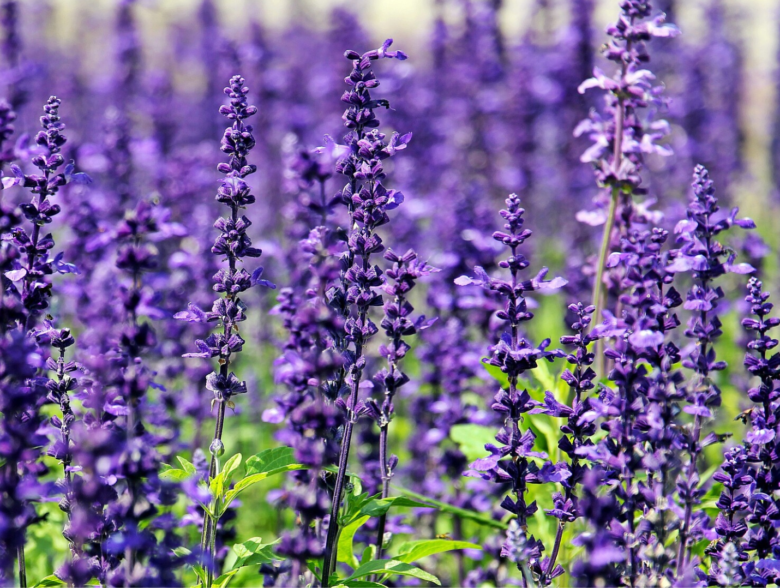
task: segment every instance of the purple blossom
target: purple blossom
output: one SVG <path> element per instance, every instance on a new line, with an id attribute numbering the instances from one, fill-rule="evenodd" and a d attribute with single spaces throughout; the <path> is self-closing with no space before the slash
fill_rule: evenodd
<path id="1" fill-rule="evenodd" d="M 518 568 L 525 574 L 533 574 L 534 581 L 549 583 L 551 577 L 559 575 L 559 571 L 542 558 L 543 545 L 532 536 L 528 537 L 525 531 L 527 520 L 537 509 L 536 503 L 527 504 L 524 497 L 528 483 L 564 482 L 572 475 L 567 463 L 553 464 L 547 461 L 541 469 L 530 458 L 546 459 L 548 455 L 534 450 L 536 434 L 529 428 L 523 432 L 520 427 L 524 413 L 539 412 L 540 402 L 532 399 L 527 391 L 518 389 L 519 376 L 534 369 L 539 361 L 563 356 L 561 352 L 546 352 L 549 339 L 534 347 L 520 335 L 520 325 L 534 317 L 527 307 L 525 292 L 542 289 L 556 289 L 565 284 L 565 280 L 557 278 L 549 282 L 541 281 L 547 270 L 543 269 L 533 280 L 519 281 L 519 273 L 531 264 L 517 249 L 533 233 L 524 227 L 523 211 L 517 194 L 511 194 L 506 200 L 506 208 L 499 212 L 506 222 L 502 231 L 496 231 L 492 237 L 510 249 L 509 257 L 499 262 L 499 267 L 509 270 L 510 280 L 492 278 L 480 267 L 475 267 L 476 279 L 463 276 L 455 281 L 460 285 L 476 284 L 485 289 L 498 291 L 506 301 L 504 307 L 496 316 L 508 326 L 497 344 L 491 347 L 492 356 L 483 360 L 486 364 L 497 367 L 508 376 L 508 390 L 500 389 L 495 396 L 492 408 L 504 418 L 504 426 L 496 437 L 501 446 L 485 445 L 491 456 L 472 463 L 465 475 L 476 476 L 498 483 L 510 483 L 515 500 L 506 495 L 500 506 L 516 516 L 521 532 L 523 545 L 522 549 L 512 544 L 512 537 L 503 549 L 526 553 L 516 561 Z"/>

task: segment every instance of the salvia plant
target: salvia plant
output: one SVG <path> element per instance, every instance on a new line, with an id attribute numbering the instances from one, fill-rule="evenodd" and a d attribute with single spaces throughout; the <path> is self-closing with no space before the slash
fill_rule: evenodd
<path id="1" fill-rule="evenodd" d="M 0 586 L 242 586 L 359 587 L 400 586 L 764 587 L 780 584 L 780 364 L 773 297 L 777 172 L 752 161 L 778 163 L 780 109 L 764 99 L 766 136 L 752 137 L 756 92 L 746 83 L 761 37 L 743 35 L 737 7 L 713 0 L 691 11 L 676 0 L 618 0 L 604 38 L 593 27 L 595 4 L 588 0 L 534 0 L 520 33 L 507 34 L 514 7 L 500 0 L 435 0 L 430 35 L 410 58 L 389 39 L 373 47 L 370 22 L 345 7 L 329 9 L 323 22 L 272 24 L 248 9 L 222 21 L 222 3 L 209 0 L 164 19 L 156 6 L 130 0 L 79 7 L 70 25 L 86 46 L 40 32 L 61 30 L 61 11 L 15 0 L 0 2 Z M 106 71 L 88 71 L 85 50 L 100 50 Z M 760 214 L 760 224 L 739 214 L 737 204 Z"/>

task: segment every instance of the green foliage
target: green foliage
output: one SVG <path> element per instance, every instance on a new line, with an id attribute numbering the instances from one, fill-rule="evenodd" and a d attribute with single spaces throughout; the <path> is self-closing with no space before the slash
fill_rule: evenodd
<path id="1" fill-rule="evenodd" d="M 266 544 L 262 543 L 261 538 L 255 537 L 242 543 L 234 544 L 233 550 L 237 557 L 235 562 L 232 567 L 232 570 L 236 570 L 241 567 L 259 565 L 266 563 L 271 563 L 280 559 L 272 552 L 272 547 L 277 544 L 279 540 Z"/>
<path id="2" fill-rule="evenodd" d="M 442 512 L 452 514 L 462 519 L 475 522 L 483 526 L 491 527 L 495 529 L 506 530 L 509 526 L 504 523 L 470 510 L 454 506 L 399 487 L 393 488 L 404 495 L 418 500 L 422 500 L 428 502 Z"/>
<path id="3" fill-rule="evenodd" d="M 441 539 L 433 539 L 431 540 L 425 540 L 408 542 L 401 545 L 397 554 L 394 559 L 408 563 L 411 563 L 428 556 L 460 549 L 472 549 L 481 550 L 482 547 L 473 543 Z"/>
<path id="4" fill-rule="evenodd" d="M 437 577 L 421 569 L 404 562 L 393 559 L 385 559 L 381 560 L 374 560 L 361 565 L 347 578 L 343 582 L 348 585 L 350 581 L 367 577 L 373 575 L 382 575 L 383 577 L 381 581 L 390 576 L 395 575 L 400 575 L 413 577 L 440 585 L 440 583 Z M 337 579 L 335 583 L 339 583 Z"/>
<path id="5" fill-rule="evenodd" d="M 459 424 L 453 426 L 450 431 L 450 437 L 458 446 L 460 450 L 470 462 L 487 456 L 488 452 L 485 448 L 485 444 L 495 444 L 496 428 L 487 426 L 474 424 Z"/>
<path id="6" fill-rule="evenodd" d="M 509 384 L 508 375 L 502 371 L 499 367 L 488 364 L 483 363 L 482 364 L 488 374 L 498 382 L 502 388 L 506 390 L 509 389 Z"/>
<path id="7" fill-rule="evenodd" d="M 35 588 L 45 588 L 59 586 L 64 586 L 67 584 L 55 575 L 50 575 L 43 578 L 32 587 Z"/>
<path id="8" fill-rule="evenodd" d="M 358 529 L 370 519 L 369 515 L 360 516 L 344 527 L 340 529 L 338 544 L 338 561 L 349 565 L 352 569 L 356 569 L 360 564 L 354 553 L 354 536 Z"/>

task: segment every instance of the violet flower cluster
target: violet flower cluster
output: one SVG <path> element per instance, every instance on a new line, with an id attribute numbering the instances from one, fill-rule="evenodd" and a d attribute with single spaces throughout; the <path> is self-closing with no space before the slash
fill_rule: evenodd
<path id="1" fill-rule="evenodd" d="M 535 348 L 520 333 L 521 324 L 532 319 L 525 296 L 526 292 L 558 289 L 567 283 L 561 278 L 543 281 L 548 269 L 544 267 L 533 279 L 521 280 L 518 274 L 531 264 L 517 249 L 533 233 L 524 227 L 523 211 L 517 194 L 511 194 L 506 201 L 506 208 L 499 212 L 506 222 L 504 230 L 495 232 L 492 237 L 509 249 L 509 257 L 499 263 L 500 268 L 509 269 L 511 280 L 489 277 L 481 267 L 475 267 L 476 278 L 462 277 L 456 281 L 460 285 L 474 284 L 488 290 L 496 291 L 506 300 L 504 308 L 496 315 L 508 327 L 496 345 L 491 347 L 492 356 L 484 362 L 499 369 L 508 377 L 508 389 L 501 389 L 494 397 L 493 409 L 504 417 L 504 426 L 496 437 L 501 446 L 486 445 L 492 456 L 474 462 L 468 474 L 481 477 L 496 483 L 510 483 L 515 499 L 506 496 L 500 506 L 516 516 L 522 535 L 522 549 L 516 548 L 518 539 L 510 536 L 504 546 L 503 553 L 513 552 L 514 561 L 523 573 L 524 582 L 531 584 L 541 580 L 548 581 L 564 572 L 561 567 L 547 571 L 547 561 L 543 557 L 544 545 L 532 536 L 526 537 L 527 520 L 538 510 L 535 502 L 527 503 L 525 497 L 528 484 L 561 482 L 572 476 L 565 462 L 554 464 L 548 461 L 540 468 L 532 458 L 546 459 L 547 455 L 534 449 L 536 435 L 531 428 L 521 429 L 524 413 L 540 412 L 540 403 L 532 399 L 527 390 L 518 390 L 519 377 L 536 367 L 538 362 L 545 359 L 551 362 L 563 354 L 546 350 L 550 342 L 548 338 Z"/>

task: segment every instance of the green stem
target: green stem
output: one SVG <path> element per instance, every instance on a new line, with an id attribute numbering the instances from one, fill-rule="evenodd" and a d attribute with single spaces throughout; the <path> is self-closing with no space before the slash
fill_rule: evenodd
<path id="1" fill-rule="evenodd" d="M 610 248 L 611 235 L 614 227 L 617 207 L 619 196 L 619 190 L 617 186 L 612 186 L 610 206 L 604 229 L 597 267 L 592 303 L 595 307 L 594 318 L 595 316 L 594 326 L 600 322 L 602 312 L 605 306 L 605 297 L 606 291 L 602 292 L 605 267 Z M 596 364 L 595 371 L 601 377 L 604 373 L 603 341 L 600 338 L 597 342 Z"/>
<path id="2" fill-rule="evenodd" d="M 22 546 L 18 547 L 17 554 L 18 564 L 19 580 L 19 584 L 21 588 L 27 588 L 27 579 L 25 557 L 25 552 L 23 544 Z"/>

